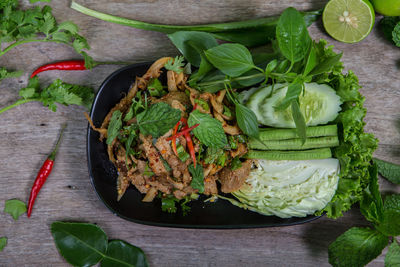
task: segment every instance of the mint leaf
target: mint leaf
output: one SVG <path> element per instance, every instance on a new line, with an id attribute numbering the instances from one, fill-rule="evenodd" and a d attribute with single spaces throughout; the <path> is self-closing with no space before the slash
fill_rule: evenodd
<path id="1" fill-rule="evenodd" d="M 164 67 L 168 70 L 171 70 L 177 73 L 181 73 L 183 70 L 184 65 L 183 60 L 184 62 L 184 57 L 180 56 L 178 56 L 173 59 L 173 60 L 171 59 L 166 63 Z"/>
<path id="2" fill-rule="evenodd" d="M 328 251 L 329 259 L 329 263 L 333 266 L 353 266 L 351 267 L 363 266 L 381 254 L 383 248 L 387 246 L 389 239 L 388 237 L 375 230 L 368 228 L 353 227 L 337 238 L 334 242 L 330 244 Z"/>
<path id="3" fill-rule="evenodd" d="M 6 200 L 5 205 L 4 212 L 10 214 L 13 218 L 16 222 L 20 216 L 27 211 L 27 208 L 25 203 L 19 200 L 16 199 Z"/>
<path id="4" fill-rule="evenodd" d="M 197 189 L 199 193 L 203 193 L 204 191 L 204 176 L 203 169 L 201 165 L 202 164 L 196 164 L 196 167 L 192 164 L 188 166 L 188 169 L 192 176 L 192 180 L 190 186 L 195 189 Z"/>
<path id="5" fill-rule="evenodd" d="M 383 215 L 382 220 L 376 225 L 376 228 L 384 234 L 388 236 L 396 236 L 400 235 L 400 197 L 399 193 L 394 195 L 390 195 L 385 198 L 385 200 L 383 208 Z"/>
<path id="6" fill-rule="evenodd" d="M 193 130 L 194 135 L 198 138 L 200 142 L 209 147 L 222 148 L 228 144 L 227 138 L 223 129 L 221 122 L 210 116 L 212 115 L 202 113 L 198 110 L 194 110 L 194 111 L 190 113 L 188 120 L 189 127 L 195 126 L 193 125 L 198 124 L 200 125 Z"/>
<path id="7" fill-rule="evenodd" d="M 150 106 L 148 109 L 137 115 L 137 124 L 141 133 L 146 136 L 150 134 L 153 138 L 157 138 L 163 135 L 167 132 L 177 124 L 181 117 L 181 111 L 177 109 L 172 108 L 167 104 L 163 102 L 159 102 Z"/>
<path id="8" fill-rule="evenodd" d="M 376 164 L 371 165 L 369 168 L 370 180 L 368 186 L 364 191 L 363 196 L 360 202 L 360 212 L 364 215 L 366 219 L 378 225 L 381 221 L 383 216 L 383 203 L 381 195 L 379 190 L 378 177 L 377 168 Z"/>
<path id="9" fill-rule="evenodd" d="M 392 34 L 393 30 L 398 22 L 400 21 L 400 17 L 388 16 L 386 16 L 382 18 L 379 23 L 379 28 L 382 32 L 386 39 L 392 43 L 393 43 Z"/>
<path id="10" fill-rule="evenodd" d="M 372 160 L 377 164 L 378 168 L 378 172 L 385 178 L 393 183 L 398 184 L 400 184 L 400 165 L 395 164 L 382 160 L 375 158 Z"/>
<path id="11" fill-rule="evenodd" d="M 107 131 L 107 138 L 106 142 L 109 146 L 111 144 L 118 135 L 122 127 L 122 115 L 121 111 L 117 110 L 115 110 L 112 115 Z"/>
<path id="12" fill-rule="evenodd" d="M 0 252 L 2 251 L 7 244 L 7 237 L 0 237 Z"/>
<path id="13" fill-rule="evenodd" d="M 396 239 L 394 239 L 392 243 L 389 247 L 389 249 L 385 257 L 385 267 L 396 267 L 400 266 L 400 246 Z"/>
<path id="14" fill-rule="evenodd" d="M 230 76 L 235 77 L 239 76 L 248 71 L 256 67 L 253 61 L 251 54 L 248 49 L 244 46 L 240 44 L 228 43 L 211 48 L 204 52 L 207 58 L 214 66 L 225 74 Z"/>

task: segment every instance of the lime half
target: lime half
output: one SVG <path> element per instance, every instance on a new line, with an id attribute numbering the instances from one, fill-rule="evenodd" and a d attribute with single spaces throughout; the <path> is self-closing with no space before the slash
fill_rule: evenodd
<path id="1" fill-rule="evenodd" d="M 325 29 L 332 37 L 339 41 L 349 43 L 355 43 L 364 39 L 371 31 L 375 20 L 375 14 L 371 3 L 366 0 L 330 0 L 325 7 L 322 18 Z"/>

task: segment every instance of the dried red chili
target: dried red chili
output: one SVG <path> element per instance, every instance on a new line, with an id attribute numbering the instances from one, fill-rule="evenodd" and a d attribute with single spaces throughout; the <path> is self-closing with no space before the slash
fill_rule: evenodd
<path id="1" fill-rule="evenodd" d="M 43 164 L 40 170 L 39 171 L 34 183 L 32 187 L 28 203 L 28 207 L 27 216 L 30 217 L 35 200 L 40 190 L 47 179 L 51 172 L 53 167 L 56 154 L 66 125 L 63 125 L 61 132 L 57 141 L 55 149 L 54 149 Z"/>

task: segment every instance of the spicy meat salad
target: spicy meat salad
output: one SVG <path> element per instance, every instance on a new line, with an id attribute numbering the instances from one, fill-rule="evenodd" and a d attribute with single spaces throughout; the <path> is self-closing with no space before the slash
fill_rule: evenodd
<path id="1" fill-rule="evenodd" d="M 186 198 L 196 198 L 197 194 L 214 195 L 218 194 L 218 182 L 222 192 L 229 193 L 240 188 L 248 177 L 252 166 L 252 160 L 242 158 L 248 151 L 245 136 L 237 125 L 234 113 L 234 106 L 228 98 L 230 93 L 223 89 L 216 93 L 200 92 L 188 86 L 187 82 L 190 76 L 182 65 L 182 59 L 165 57 L 156 61 L 142 77 L 138 77 L 127 94 L 106 116 L 100 128 L 91 124 L 92 128 L 100 133 L 100 140 L 106 142 L 109 159 L 113 162 L 119 173 L 117 185 L 118 201 L 122 198 L 128 187 L 133 184 L 144 196 L 142 201 L 151 202 L 155 197 L 168 198 L 174 197 L 178 200 Z M 158 78 L 166 70 L 167 84 L 163 85 Z"/>

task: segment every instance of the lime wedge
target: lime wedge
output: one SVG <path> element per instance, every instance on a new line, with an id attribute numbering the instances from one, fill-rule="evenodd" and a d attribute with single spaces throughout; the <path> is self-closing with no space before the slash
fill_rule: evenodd
<path id="1" fill-rule="evenodd" d="M 355 43 L 364 39 L 371 31 L 375 20 L 375 14 L 371 3 L 366 0 L 330 0 L 325 7 L 322 18 L 325 29 L 333 38 L 339 41 L 349 43 Z"/>

